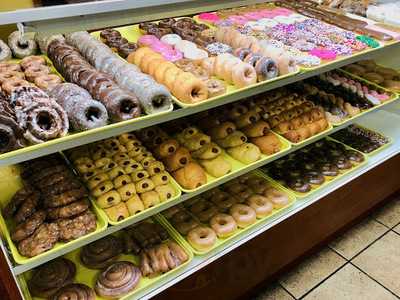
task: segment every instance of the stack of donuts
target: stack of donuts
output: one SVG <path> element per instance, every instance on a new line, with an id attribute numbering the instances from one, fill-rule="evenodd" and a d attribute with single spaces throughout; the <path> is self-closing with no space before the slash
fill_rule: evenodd
<path id="1" fill-rule="evenodd" d="M 53 40 L 48 47 L 48 54 L 57 69 L 64 77 L 68 81 L 76 84 L 86 89 L 91 94 L 93 98 L 102 102 L 106 108 L 112 120 L 117 121 L 128 120 L 140 116 L 141 112 L 140 106 L 136 96 L 122 89 L 112 80 L 111 76 L 98 71 L 85 60 L 75 48 L 59 40 Z"/>
<path id="2" fill-rule="evenodd" d="M 116 138 L 106 140 L 93 144 L 71 150 L 69 156 L 75 167 L 79 172 L 90 190 L 92 195 L 96 200 L 97 205 L 105 211 L 109 219 L 114 222 L 119 222 L 130 216 L 157 205 L 174 197 L 176 193 L 170 182 L 170 175 L 166 172 L 163 164 L 155 159 L 152 155 L 133 134 L 124 134 Z"/>
<path id="3" fill-rule="evenodd" d="M 19 126 L 14 108 L 10 105 L 8 97 L 1 91 L 0 92 L 0 146 L 0 153 L 4 153 L 10 151 L 20 148 L 24 146 L 24 141 L 22 128 Z"/>
<path id="4" fill-rule="evenodd" d="M 121 57 L 125 58 L 130 54 L 135 51 L 138 47 L 136 43 L 130 42 L 126 39 L 122 37 L 119 31 L 112 29 L 106 29 L 101 31 L 100 36 L 103 42 L 108 46 L 114 51 L 118 53 Z"/>
<path id="5" fill-rule="evenodd" d="M 151 75 L 160 83 L 165 85 L 172 93 L 176 97 L 180 100 L 186 103 L 197 103 L 206 100 L 208 97 L 208 90 L 206 84 L 191 73 L 183 71 L 172 63 L 168 61 L 160 54 L 147 47 L 142 47 L 128 56 L 127 60 L 131 63 L 137 65 L 142 71 Z"/>
<path id="6" fill-rule="evenodd" d="M 143 73 L 135 66 L 119 58 L 110 48 L 94 37 L 86 32 L 76 32 L 66 35 L 66 41 L 71 45 L 77 48 L 86 59 L 98 70 L 110 76 L 122 88 L 138 98 L 143 109 L 147 114 L 151 114 L 172 109 L 171 96 L 168 90 L 163 85 L 159 84 L 150 76 Z M 129 102 L 124 101 L 125 105 L 122 109 L 138 112 L 136 106 Z M 110 83 L 107 79 L 106 83 L 102 83 L 100 87 L 110 86 Z M 102 82 L 100 79 L 99 84 Z"/>
<path id="7" fill-rule="evenodd" d="M 179 143 L 189 150 L 192 156 L 205 170 L 209 174 L 217 178 L 228 174 L 232 168 L 231 164 L 223 157 L 221 148 L 216 144 L 211 141 L 211 137 L 202 132 L 197 127 L 189 126 L 186 124 L 178 122 L 174 122 L 172 126 L 174 132 L 179 132 L 176 136 Z"/>
<path id="8" fill-rule="evenodd" d="M 235 49 L 239 48 L 243 48 L 250 49 L 254 54 L 258 54 L 262 57 L 268 58 L 273 60 L 278 67 L 278 75 L 284 75 L 296 71 L 297 67 L 296 63 L 293 58 L 286 54 L 285 50 L 275 47 L 271 46 L 269 42 L 260 41 L 255 37 L 242 34 L 233 27 L 219 27 L 216 33 L 216 40 L 220 42 L 225 43 L 231 46 Z"/>
<path id="9" fill-rule="evenodd" d="M 164 162 L 167 171 L 169 171 L 177 182 L 185 189 L 195 189 L 207 183 L 207 177 L 205 172 L 201 166 L 194 161 L 189 151 L 186 147 L 181 146 L 177 140 L 172 138 L 159 127 L 150 127 L 137 132 L 140 138 L 148 148 L 153 149 L 153 152 L 156 157 Z"/>
<path id="10" fill-rule="evenodd" d="M 315 106 L 312 102 L 306 100 L 295 93 L 290 93 L 273 101 L 267 102 L 262 104 L 263 100 L 259 101 L 262 111 L 264 119 L 274 131 L 282 135 L 290 141 L 294 143 L 300 142 L 327 129 L 329 125 L 323 109 L 319 106 Z"/>
<path id="11" fill-rule="evenodd" d="M 78 238 L 91 232 L 96 229 L 96 217 L 90 210 L 86 190 L 80 182 L 76 180 L 63 159 L 58 156 L 51 156 L 24 163 L 22 167 L 21 177 L 24 181 L 24 187 L 19 189 L 2 211 L 4 216 L 9 220 L 13 220 L 16 225 L 11 233 L 11 239 L 18 244 L 18 249 L 22 256 L 33 257 L 53 248 L 58 241 L 67 242 Z"/>
<path id="12" fill-rule="evenodd" d="M 392 90 L 396 92 L 400 92 L 400 73 L 394 69 L 381 66 L 376 64 L 376 62 L 372 60 L 364 60 L 344 67 L 342 68 L 347 71 L 386 88 Z"/>
<path id="13" fill-rule="evenodd" d="M 199 114 L 196 119 L 199 126 L 201 128 L 208 134 L 209 134 L 215 143 L 227 151 L 227 153 L 235 159 L 245 164 L 253 163 L 261 158 L 261 152 L 259 148 L 252 143 L 248 142 L 248 139 L 242 131 L 237 130 L 236 125 L 230 121 L 224 115 L 206 113 L 204 114 Z"/>
<path id="14" fill-rule="evenodd" d="M 273 187 L 264 179 L 255 174 L 249 174 L 240 177 L 222 186 L 222 189 L 216 188 L 202 194 L 202 196 L 185 202 L 183 205 L 178 205 L 166 210 L 163 214 L 178 231 L 181 235 L 185 236 L 192 247 L 198 251 L 204 252 L 210 249 L 214 246 L 218 239 L 224 239 L 236 233 L 238 229 L 243 229 L 255 223 L 257 219 L 261 219 L 271 214 L 275 209 L 279 209 L 289 204 L 289 199 L 287 195 L 281 191 Z"/>
<path id="15" fill-rule="evenodd" d="M 363 154 L 357 151 L 348 149 L 342 144 L 329 140 L 324 139 L 299 150 L 289 157 L 285 157 L 273 162 L 265 168 L 266 173 L 274 179 L 295 192 L 304 193 L 310 192 L 312 189 L 320 186 L 329 178 L 335 177 L 353 168 L 365 160 Z"/>

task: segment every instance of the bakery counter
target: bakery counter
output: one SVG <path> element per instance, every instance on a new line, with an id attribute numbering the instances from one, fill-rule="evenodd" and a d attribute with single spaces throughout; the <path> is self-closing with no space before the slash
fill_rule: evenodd
<path id="1" fill-rule="evenodd" d="M 321 66 L 315 69 L 301 72 L 285 78 L 276 81 L 255 86 L 225 96 L 215 101 L 206 101 L 194 106 L 183 108 L 176 108 L 172 111 L 166 112 L 156 115 L 148 115 L 132 120 L 125 121 L 69 135 L 42 143 L 2 154 L 0 156 L 0 166 L 12 165 L 54 153 L 94 142 L 115 136 L 123 133 L 132 131 L 188 116 L 233 102 L 251 96 L 309 78 L 363 59 L 367 59 L 377 56 L 382 56 L 382 53 L 387 51 L 392 53 L 400 48 L 400 42 L 372 50 L 365 54 L 357 56 L 349 57 L 331 64 Z"/>
<path id="2" fill-rule="evenodd" d="M 243 244 L 308 207 L 312 205 L 337 189 L 343 186 L 394 156 L 400 152 L 400 133 L 394 128 L 388 127 L 388 124 L 394 124 L 400 120 L 400 117 L 396 114 L 382 110 L 373 112 L 359 119 L 357 123 L 370 129 L 375 130 L 391 138 L 394 142 L 383 149 L 378 153 L 370 157 L 367 162 L 352 172 L 344 175 L 333 182 L 325 185 L 312 194 L 297 201 L 291 206 L 258 223 L 241 234 L 239 234 L 223 244 L 204 255 L 194 256 L 193 260 L 185 267 L 173 275 L 166 275 L 154 285 L 150 288 L 145 288 L 138 293 L 138 298 L 148 299 L 154 296 L 204 267 Z M 84 242 L 76 244 L 67 249 L 58 251 L 57 254 L 53 254 L 37 263 L 15 266 L 12 271 L 16 275 L 23 273 L 51 259 L 67 253 L 88 243 L 88 238 Z M 157 207 L 157 210 L 152 210 L 152 215 L 156 212 L 161 211 L 178 203 L 184 201 L 233 178 L 237 176 L 232 176 L 204 189 L 200 189 L 194 193 L 189 193 L 185 194 L 175 201 L 167 202 L 162 206 Z M 90 241 L 96 240 L 100 238 L 118 231 L 127 226 L 145 218 L 147 213 L 128 223 L 110 227 L 90 238 Z M 248 172 L 248 170 L 240 173 L 240 175 Z"/>

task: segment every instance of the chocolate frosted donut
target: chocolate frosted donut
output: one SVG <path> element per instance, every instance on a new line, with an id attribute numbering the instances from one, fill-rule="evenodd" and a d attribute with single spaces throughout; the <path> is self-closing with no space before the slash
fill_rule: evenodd
<path id="1" fill-rule="evenodd" d="M 131 119 L 140 116 L 140 107 L 137 98 L 132 94 L 124 91 L 118 88 L 109 89 L 102 93 L 101 92 L 101 97 L 102 101 L 107 108 L 109 112 L 111 117 L 115 120 L 122 121 Z"/>
<path id="2" fill-rule="evenodd" d="M 18 31 L 14 31 L 16 32 L 11 33 L 8 38 L 8 44 L 14 56 L 18 58 L 24 58 L 24 57 L 36 54 L 37 50 L 37 45 L 34 39 L 26 38 L 27 37 L 20 35 L 22 34 Z"/>
<path id="3" fill-rule="evenodd" d="M 28 282 L 29 289 L 33 296 L 45 298 L 48 298 L 54 295 L 60 288 L 73 282 L 76 272 L 76 268 L 73 262 L 67 259 L 63 258 L 57 258 L 41 266 L 34 270 L 32 277 Z"/>
<path id="4" fill-rule="evenodd" d="M 138 284 L 141 277 L 141 273 L 139 269 L 135 265 L 130 262 L 124 261 L 120 261 L 122 262 L 117 262 L 111 265 L 106 269 L 100 273 L 97 279 L 95 287 L 96 293 L 100 296 L 106 298 L 118 298 L 128 293 L 134 289 Z"/>
<path id="5" fill-rule="evenodd" d="M 97 101 L 93 100 L 89 93 L 84 89 L 72 83 L 63 83 L 58 85 L 50 92 L 50 96 L 55 98 L 58 103 L 63 107 L 67 114 L 70 122 L 73 129 L 80 131 L 81 130 L 86 130 L 107 125 L 108 118 L 108 114 L 106 109 L 103 104 Z"/>
<path id="6" fill-rule="evenodd" d="M 60 289 L 52 298 L 52 300 L 65 300 L 69 299 L 74 300 L 94 300 L 96 299 L 96 295 L 93 289 L 86 285 L 78 283 L 74 283 L 76 284 L 70 284 Z"/>
<path id="7" fill-rule="evenodd" d="M 80 258 L 83 264 L 87 267 L 91 269 L 101 269 L 107 266 L 118 258 L 118 257 L 122 252 L 122 244 L 119 238 L 111 235 L 96 241 L 88 245 L 83 247 L 80 254 Z"/>
<path id="8" fill-rule="evenodd" d="M 8 60 L 12 58 L 12 54 L 11 50 L 8 46 L 4 41 L 0 39 L 0 62 L 3 61 Z"/>

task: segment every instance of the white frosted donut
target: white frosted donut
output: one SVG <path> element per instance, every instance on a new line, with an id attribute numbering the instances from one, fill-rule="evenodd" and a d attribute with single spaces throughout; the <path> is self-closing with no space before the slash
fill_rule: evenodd
<path id="1" fill-rule="evenodd" d="M 190 41 L 184 40 L 182 40 L 175 44 L 175 49 L 176 49 L 182 52 L 193 50 L 195 50 L 197 49 L 197 45 L 194 43 Z"/>
<path id="2" fill-rule="evenodd" d="M 208 58 L 208 54 L 207 51 L 200 49 L 189 49 L 183 52 L 185 58 L 194 60 L 198 60 L 206 58 Z"/>
<path id="3" fill-rule="evenodd" d="M 182 39 L 179 35 L 175 34 L 167 34 L 161 37 L 161 42 L 165 43 L 169 45 L 173 46 L 180 42 Z"/>
<path id="4" fill-rule="evenodd" d="M 238 87 L 243 87 L 251 85 L 256 83 L 257 81 L 257 75 L 255 69 L 250 65 L 246 63 L 240 63 L 242 64 L 235 65 L 235 67 L 232 73 L 232 77 L 234 85 Z"/>

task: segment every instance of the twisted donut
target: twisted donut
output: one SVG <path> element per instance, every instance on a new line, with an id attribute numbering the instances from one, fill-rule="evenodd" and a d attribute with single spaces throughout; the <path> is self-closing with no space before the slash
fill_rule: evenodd
<path id="1" fill-rule="evenodd" d="M 124 261 L 120 261 L 122 262 L 117 262 L 111 265 L 102 272 L 99 275 L 96 282 L 95 289 L 96 292 L 99 296 L 107 298 L 118 298 L 128 293 L 134 289 L 138 284 L 141 277 L 141 272 L 135 265 L 130 262 Z"/>

